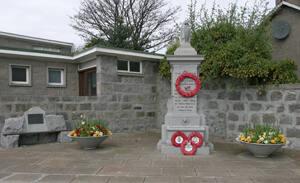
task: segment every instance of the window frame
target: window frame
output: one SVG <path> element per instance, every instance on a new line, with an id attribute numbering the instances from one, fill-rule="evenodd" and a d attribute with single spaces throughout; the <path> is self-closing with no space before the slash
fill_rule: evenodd
<path id="1" fill-rule="evenodd" d="M 142 63 L 141 61 L 136 61 L 122 60 L 120 59 L 116 62 L 122 61 L 126 61 L 127 63 L 127 71 L 125 70 L 119 70 L 118 67 L 118 62 L 117 65 L 117 72 L 120 73 L 127 73 L 132 74 L 130 73 L 135 74 L 143 74 L 143 70 Z M 139 63 L 140 67 L 140 72 L 130 71 L 130 64 L 131 62 L 135 62 Z"/>
<path id="2" fill-rule="evenodd" d="M 31 86 L 32 81 L 31 74 L 32 76 L 31 71 L 31 65 L 21 64 L 9 64 L 9 85 L 12 86 Z M 17 67 L 25 67 L 26 71 L 26 80 L 25 82 L 19 81 L 13 81 L 13 75 L 12 77 L 13 72 L 12 69 L 14 66 Z"/>
<path id="3" fill-rule="evenodd" d="M 52 66 L 48 66 L 47 69 L 47 86 L 50 87 L 66 87 L 66 68 L 64 67 L 58 67 Z M 56 70 L 60 70 L 61 72 L 61 83 L 50 83 L 49 80 L 49 70 L 52 70 L 50 69 Z"/>

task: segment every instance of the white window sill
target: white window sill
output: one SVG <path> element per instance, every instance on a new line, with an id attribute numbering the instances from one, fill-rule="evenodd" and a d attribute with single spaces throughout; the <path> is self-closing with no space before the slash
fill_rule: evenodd
<path id="1" fill-rule="evenodd" d="M 31 83 L 17 83 L 11 82 L 10 81 L 9 86 L 20 87 L 31 87 L 32 86 Z"/>
<path id="2" fill-rule="evenodd" d="M 144 74 L 143 73 L 139 73 L 127 72 L 118 72 L 120 71 L 116 72 L 119 74 L 117 75 L 124 76 L 131 76 L 140 77 L 144 77 Z"/>
<path id="3" fill-rule="evenodd" d="M 59 85 L 49 84 L 48 83 L 47 88 L 66 88 L 66 85 Z"/>

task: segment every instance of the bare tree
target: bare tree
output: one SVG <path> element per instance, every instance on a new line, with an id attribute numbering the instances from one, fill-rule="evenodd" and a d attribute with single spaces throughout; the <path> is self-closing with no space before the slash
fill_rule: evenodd
<path id="1" fill-rule="evenodd" d="M 79 32 L 79 33 L 87 42 L 87 48 L 96 44 L 101 44 L 109 46 L 139 50 L 158 50 L 164 47 L 175 36 L 174 23 L 174 17 L 179 10 L 179 8 L 168 8 L 165 0 L 85 0 L 81 3 L 81 7 L 78 13 L 72 17 L 73 22 L 72 27 Z"/>

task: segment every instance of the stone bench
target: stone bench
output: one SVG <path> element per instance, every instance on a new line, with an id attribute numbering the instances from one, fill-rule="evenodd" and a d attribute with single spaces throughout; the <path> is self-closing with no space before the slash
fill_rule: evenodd
<path id="1" fill-rule="evenodd" d="M 58 134 L 57 139 L 58 142 L 69 142 L 72 140 L 67 137 L 67 130 L 66 123 L 62 115 L 46 115 L 42 109 L 38 107 L 33 107 L 24 113 L 24 115 L 20 117 L 6 119 L 2 132 L 0 142 L 0 146 L 4 148 L 11 148 L 18 147 L 20 143 L 19 141 L 21 135 L 27 136 L 30 135 L 36 135 L 51 134 L 56 133 Z"/>

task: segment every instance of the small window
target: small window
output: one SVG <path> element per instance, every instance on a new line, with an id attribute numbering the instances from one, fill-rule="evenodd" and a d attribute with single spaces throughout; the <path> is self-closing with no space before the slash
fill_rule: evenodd
<path id="1" fill-rule="evenodd" d="M 128 61 L 120 61 L 122 60 L 118 61 L 118 65 L 117 63 L 118 67 L 118 71 L 128 71 Z"/>
<path id="2" fill-rule="evenodd" d="M 142 73 L 142 63 L 140 62 L 129 61 L 119 60 L 117 66 L 119 72 L 134 73 Z"/>
<path id="3" fill-rule="evenodd" d="M 13 85 L 30 85 L 31 83 L 31 68 L 30 66 L 20 65 L 10 65 L 10 84 Z"/>
<path id="4" fill-rule="evenodd" d="M 53 86 L 64 86 L 65 84 L 65 79 L 64 81 L 65 75 L 64 77 L 65 73 L 64 69 L 60 68 L 48 68 L 48 85 Z"/>

